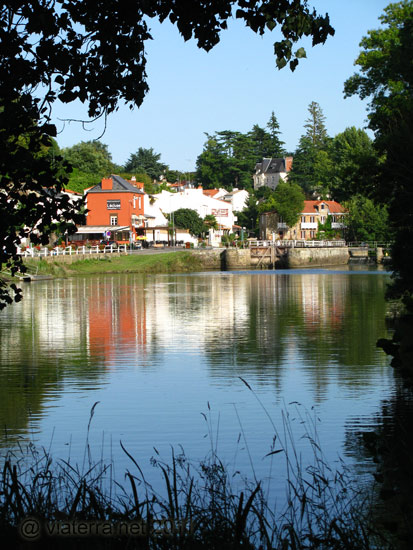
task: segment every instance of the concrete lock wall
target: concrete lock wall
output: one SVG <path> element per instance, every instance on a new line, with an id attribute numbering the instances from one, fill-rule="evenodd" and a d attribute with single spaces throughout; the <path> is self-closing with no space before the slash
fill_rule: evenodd
<path id="1" fill-rule="evenodd" d="M 341 247 L 339 248 L 293 248 L 288 250 L 287 259 L 287 268 L 305 267 L 348 264 L 349 259 L 349 252 L 347 247 Z"/>
<path id="2" fill-rule="evenodd" d="M 226 269 L 247 269 L 251 267 L 251 254 L 250 249 L 233 249 L 225 249 L 225 265 Z"/>
<path id="3" fill-rule="evenodd" d="M 221 248 L 222 249 L 211 249 L 205 250 L 199 249 L 195 250 L 191 250 L 191 252 L 197 255 L 200 259 L 204 268 L 207 269 L 213 269 L 220 270 L 225 268 L 225 250 Z"/>

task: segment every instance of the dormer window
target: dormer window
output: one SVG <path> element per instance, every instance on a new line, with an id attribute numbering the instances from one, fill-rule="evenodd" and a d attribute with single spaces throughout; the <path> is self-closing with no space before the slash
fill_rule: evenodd
<path id="1" fill-rule="evenodd" d="M 323 204 L 321 204 L 321 209 L 325 209 L 325 205 Z"/>

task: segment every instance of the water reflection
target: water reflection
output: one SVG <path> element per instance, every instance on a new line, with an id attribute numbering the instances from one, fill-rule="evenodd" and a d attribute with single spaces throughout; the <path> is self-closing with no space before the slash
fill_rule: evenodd
<path id="1" fill-rule="evenodd" d="M 6 427 L 7 438 L 0 438 L 1 445 L 10 445 L 12 437 L 34 433 L 40 436 L 52 424 L 62 430 L 61 445 L 66 444 L 67 434 L 76 431 L 81 419 L 87 420 L 87 410 L 94 401 L 101 400 L 106 408 L 100 425 L 108 433 L 136 439 L 139 418 L 139 452 L 153 445 L 157 437 L 166 443 L 192 443 L 194 433 L 199 433 L 199 414 L 208 400 L 227 411 L 228 418 L 221 428 L 226 441 L 238 438 L 239 426 L 234 425 L 233 403 L 241 404 L 249 414 L 245 425 L 253 431 L 261 423 L 263 414 L 255 404 L 251 404 L 240 376 L 256 388 L 266 405 L 299 399 L 309 406 L 319 403 L 335 446 L 343 433 L 345 421 L 352 407 L 372 407 L 389 387 L 390 374 L 384 354 L 375 348 L 375 340 L 385 335 L 383 296 L 387 276 L 378 274 L 320 273 L 309 272 L 216 273 L 148 276 L 130 275 L 109 275 L 34 283 L 26 287 L 25 300 L 0 312 L 0 423 Z"/>

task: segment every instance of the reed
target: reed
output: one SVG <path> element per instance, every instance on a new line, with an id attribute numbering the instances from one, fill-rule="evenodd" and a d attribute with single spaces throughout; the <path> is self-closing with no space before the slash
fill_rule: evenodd
<path id="1" fill-rule="evenodd" d="M 286 474 L 287 504 L 278 514 L 270 504 L 268 493 L 259 480 L 245 481 L 242 490 L 235 490 L 229 469 L 217 456 L 217 438 L 210 417 L 205 416 L 209 429 L 211 448 L 209 455 L 199 463 L 192 462 L 180 448 L 179 454 L 172 448 L 170 460 L 165 461 L 156 449 L 151 461 L 163 481 L 162 495 L 146 479 L 142 469 L 123 443 L 120 447 L 130 460 L 130 469 L 125 470 L 124 485 L 114 480 L 112 463 L 106 464 L 103 460 L 93 461 L 87 435 L 83 462 L 79 466 L 70 460 L 53 460 L 49 450 L 37 448 L 33 445 L 21 446 L 3 456 L 0 478 L 0 528 L 7 548 L 27 548 L 28 538 L 25 532 L 27 518 L 33 518 L 41 528 L 38 537 L 32 537 L 29 547 L 56 548 L 117 548 L 194 550 L 249 549 L 303 550 L 308 549 L 366 550 L 392 548 L 389 539 L 375 527 L 373 512 L 374 498 L 352 480 L 349 470 L 342 463 L 339 469 L 334 469 L 327 464 L 318 441 L 314 417 L 296 408 L 307 428 L 306 437 L 312 450 L 313 460 L 310 466 L 303 466 L 294 438 L 288 413 L 284 413 L 280 431 L 263 408 L 274 428 L 274 437 L 268 456 L 270 460 L 283 461 Z M 76 534 L 62 536 L 50 531 L 50 525 L 69 526 L 98 522 L 112 527 L 109 533 L 88 532 L 87 536 Z M 138 537 L 125 527 L 141 525 Z M 88 427 L 88 434 L 95 409 L 97 402 L 91 411 Z M 244 381 L 258 399 L 253 389 Z"/>

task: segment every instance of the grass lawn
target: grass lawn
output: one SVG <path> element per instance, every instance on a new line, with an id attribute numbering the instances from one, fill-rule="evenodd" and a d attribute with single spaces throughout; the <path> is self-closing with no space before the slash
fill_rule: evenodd
<path id="1" fill-rule="evenodd" d="M 70 264 L 57 261 L 50 263 L 43 260 L 38 261 L 28 260 L 26 263 L 31 266 L 38 266 L 38 274 L 46 274 L 56 276 L 68 276 L 101 273 L 158 273 L 189 272 L 204 269 L 201 260 L 197 255 L 182 251 L 184 252 L 176 252 L 142 255 L 136 254 L 117 257 L 110 257 L 107 255 L 100 259 L 92 259 L 80 260 Z"/>

